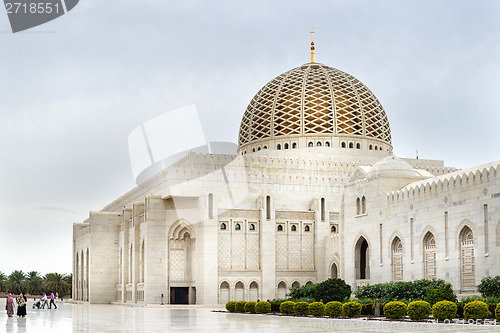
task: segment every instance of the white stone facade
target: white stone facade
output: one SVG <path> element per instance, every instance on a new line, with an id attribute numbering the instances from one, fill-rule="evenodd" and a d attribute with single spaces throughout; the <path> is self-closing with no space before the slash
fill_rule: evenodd
<path id="1" fill-rule="evenodd" d="M 260 127 L 258 139 L 252 140 L 252 131 L 247 122 L 244 126 L 244 148 L 235 156 L 191 153 L 97 212 L 92 212 L 86 222 L 74 224 L 74 264 L 73 299 L 96 303 L 110 302 L 215 304 L 235 300 L 262 300 L 283 297 L 291 287 L 322 281 L 330 277 L 340 277 L 354 287 L 371 283 L 436 277 L 449 281 L 460 294 L 472 292 L 483 276 L 500 274 L 500 195 L 499 162 L 465 170 L 444 167 L 441 161 L 399 159 L 393 155 L 388 124 L 385 114 L 364 119 L 359 133 L 306 133 L 273 135 Z M 344 101 L 338 96 L 327 106 L 334 116 L 325 118 L 320 114 L 317 119 L 346 118 L 343 109 L 333 109 Z M 383 136 L 377 137 L 376 130 L 364 132 L 373 119 L 383 119 Z M 325 84 L 331 97 L 336 82 Z M 377 112 L 385 112 L 377 103 Z M 358 91 L 364 92 L 364 86 L 357 86 Z M 301 115 L 308 123 L 306 111 Z M 254 119 L 249 124 L 258 125 Z"/>

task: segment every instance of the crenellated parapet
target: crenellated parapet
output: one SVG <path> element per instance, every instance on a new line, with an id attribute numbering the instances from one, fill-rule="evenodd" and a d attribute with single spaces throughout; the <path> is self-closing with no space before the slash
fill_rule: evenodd
<path id="1" fill-rule="evenodd" d="M 498 171 L 500 167 L 500 161 L 496 161 L 491 163 L 477 167 L 456 171 L 439 176 L 412 183 L 399 190 L 386 193 L 387 203 L 395 203 L 407 199 L 422 199 L 429 196 L 437 194 L 439 192 L 451 192 L 463 188 L 470 188 L 476 185 L 499 182 Z"/>

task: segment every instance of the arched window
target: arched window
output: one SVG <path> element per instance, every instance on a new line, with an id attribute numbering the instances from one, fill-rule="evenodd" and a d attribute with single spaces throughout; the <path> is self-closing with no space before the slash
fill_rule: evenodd
<path id="1" fill-rule="evenodd" d="M 379 147 L 380 152 L 382 149 L 382 147 Z"/>
<path id="2" fill-rule="evenodd" d="M 322 143 L 321 142 L 317 142 L 317 146 L 322 146 Z"/>
<path id="3" fill-rule="evenodd" d="M 255 223 L 254 225 L 253 223 L 249 225 L 249 229 L 250 231 L 254 231 L 255 229 Z"/>
<path id="4" fill-rule="evenodd" d="M 289 149 L 289 144 L 287 143 L 284 144 L 284 149 Z"/>
<path id="5" fill-rule="evenodd" d="M 403 246 L 401 240 L 397 237 L 393 240 L 392 245 L 392 264 L 393 280 L 395 281 L 399 281 L 403 280 Z"/>
<path id="6" fill-rule="evenodd" d="M 255 152 L 255 148 L 254 149 L 253 147 L 252 152 Z"/>
<path id="7" fill-rule="evenodd" d="M 321 198 L 320 202 L 320 206 L 321 220 L 324 221 L 326 216 L 325 198 Z"/>
<path id="8" fill-rule="evenodd" d="M 357 143 L 356 145 L 356 149 L 360 149 L 361 147 L 360 143 Z"/>
<path id="9" fill-rule="evenodd" d="M 208 216 L 209 218 L 213 218 L 214 207 L 213 202 L 213 194 L 211 193 L 209 193 L 208 198 Z"/>
<path id="10" fill-rule="evenodd" d="M 430 232 L 427 232 L 423 240 L 424 254 L 424 275 L 425 279 L 431 279 L 436 278 L 436 247 L 434 235 Z"/>
<path id="11" fill-rule="evenodd" d="M 341 143 L 341 148 L 346 148 L 346 143 L 344 142 Z"/>
<path id="12" fill-rule="evenodd" d="M 226 230 L 227 227 L 225 223 L 221 223 L 220 225 L 220 229 L 222 230 Z"/>
<path id="13" fill-rule="evenodd" d="M 309 142 L 308 145 L 308 147 L 313 147 L 313 142 Z"/>
<path id="14" fill-rule="evenodd" d="M 349 148 L 354 148 L 353 142 L 350 142 L 349 144 Z"/>
<path id="15" fill-rule="evenodd" d="M 336 233 L 337 231 L 337 229 L 335 225 L 332 225 L 331 228 L 331 233 Z"/>
<path id="16" fill-rule="evenodd" d="M 263 149 L 267 149 L 267 146 L 264 146 Z"/>
<path id="17" fill-rule="evenodd" d="M 256 150 L 260 151 L 261 149 L 261 147 L 257 147 L 259 148 Z"/>
<path id="18" fill-rule="evenodd" d="M 336 264 L 334 262 L 331 267 L 331 278 L 337 278 L 338 276 L 338 269 Z"/>
<path id="19" fill-rule="evenodd" d="M 266 196 L 266 218 L 268 221 L 271 217 L 271 200 L 270 196 Z"/>
<path id="20" fill-rule="evenodd" d="M 360 215 L 361 213 L 361 204 L 359 196 L 356 200 L 356 215 Z"/>
<path id="21" fill-rule="evenodd" d="M 363 196 L 361 200 L 361 210 L 362 214 L 365 214 L 366 212 L 366 198 Z"/>
<path id="22" fill-rule="evenodd" d="M 369 148 L 369 150 L 373 150 L 373 147 L 370 143 Z"/>
<path id="23" fill-rule="evenodd" d="M 378 146 L 376 144 L 375 146 L 375 150 L 378 150 Z"/>
<path id="24" fill-rule="evenodd" d="M 291 231 L 294 232 L 297 230 L 296 226 L 294 225 L 291 226 Z"/>
<path id="25" fill-rule="evenodd" d="M 460 234 L 460 244 L 461 280 L 461 284 L 463 289 L 471 289 L 475 288 L 475 269 L 474 246 L 474 239 L 472 231 L 469 227 L 465 226 L 462 230 Z"/>
<path id="26" fill-rule="evenodd" d="M 328 141 L 325 142 L 325 147 L 330 147 L 330 142 Z"/>
<path id="27" fill-rule="evenodd" d="M 235 230 L 241 230 L 241 225 L 238 223 L 236 223 L 235 226 Z"/>
<path id="28" fill-rule="evenodd" d="M 295 142 L 292 143 L 292 147 L 293 149 L 297 148 L 297 143 Z"/>
<path id="29" fill-rule="evenodd" d="M 277 231 L 281 232 L 282 230 L 283 232 L 283 226 L 282 225 L 278 225 L 277 227 Z"/>
<path id="30" fill-rule="evenodd" d="M 305 233 L 306 232 L 310 232 L 310 228 L 307 224 L 304 228 Z"/>
<path id="31" fill-rule="evenodd" d="M 277 144 L 277 150 L 281 150 L 281 144 Z"/>

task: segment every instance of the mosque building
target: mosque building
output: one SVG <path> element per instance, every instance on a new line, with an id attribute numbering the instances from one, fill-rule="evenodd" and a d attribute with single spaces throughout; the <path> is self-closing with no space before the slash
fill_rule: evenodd
<path id="1" fill-rule="evenodd" d="M 98 211 L 91 211 L 88 220 L 73 225 L 73 299 L 92 303 L 203 304 L 222 304 L 230 300 L 253 301 L 285 297 L 290 288 L 323 281 L 331 277 L 343 279 L 354 288 L 381 282 L 439 278 L 449 281 L 458 295 L 474 294 L 481 278 L 500 274 L 500 161 L 462 170 L 445 166 L 443 161 L 394 157 L 389 122 L 383 107 L 373 93 L 354 76 L 315 61 L 313 41 L 310 62 L 281 74 L 262 87 L 251 101 L 241 119 L 237 154 L 198 153 L 190 152 Z"/>

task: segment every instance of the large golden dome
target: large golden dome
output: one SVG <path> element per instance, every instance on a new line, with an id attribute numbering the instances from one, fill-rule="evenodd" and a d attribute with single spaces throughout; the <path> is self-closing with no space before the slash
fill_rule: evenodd
<path id="1" fill-rule="evenodd" d="M 254 97 L 244 113 L 239 132 L 239 152 L 245 153 L 262 149 L 286 149 L 314 147 L 320 146 L 374 150 L 392 150 L 390 126 L 385 111 L 375 95 L 362 83 L 354 77 L 337 69 L 318 63 L 308 63 L 279 75 L 264 86 Z"/>

